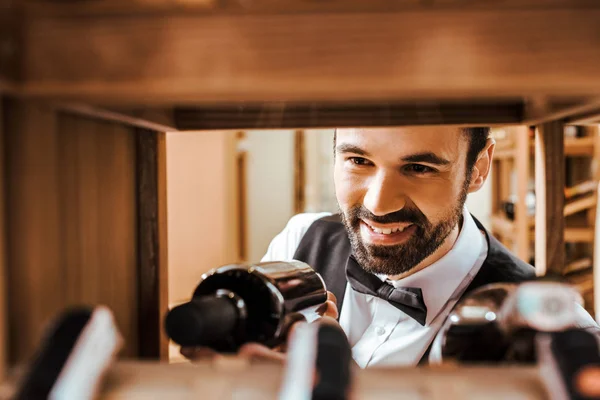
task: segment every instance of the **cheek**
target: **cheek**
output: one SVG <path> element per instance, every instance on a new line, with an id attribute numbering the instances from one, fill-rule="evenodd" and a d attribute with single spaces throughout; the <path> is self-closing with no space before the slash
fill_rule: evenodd
<path id="1" fill-rule="evenodd" d="M 364 196 L 363 183 L 357 176 L 347 173 L 342 166 L 336 164 L 334 171 L 334 180 L 336 197 L 341 208 L 345 211 L 351 207 L 361 203 Z"/>
<path id="2" fill-rule="evenodd" d="M 461 192 L 462 186 L 450 181 L 437 181 L 416 185 L 412 185 L 409 196 L 412 201 L 421 211 L 428 218 L 430 222 L 435 223 L 448 217 L 449 211 L 455 209 L 458 200 Z"/>

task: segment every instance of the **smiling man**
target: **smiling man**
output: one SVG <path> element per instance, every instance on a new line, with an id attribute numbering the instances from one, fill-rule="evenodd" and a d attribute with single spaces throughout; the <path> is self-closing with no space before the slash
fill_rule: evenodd
<path id="1" fill-rule="evenodd" d="M 296 259 L 306 262 L 322 274 L 329 289 L 336 296 L 340 323 L 351 344 L 355 361 L 363 368 L 376 365 L 413 365 L 426 360 L 430 344 L 457 301 L 469 290 L 494 282 L 520 282 L 534 277 L 534 268 L 515 257 L 485 230 L 464 206 L 467 195 L 480 189 L 489 175 L 494 149 L 494 141 L 488 137 L 489 128 L 465 129 L 439 126 L 368 129 L 337 129 L 334 143 L 335 158 L 334 181 L 340 213 L 336 215 L 322 214 L 301 214 L 293 217 L 282 232 L 273 239 L 262 261 Z"/>
<path id="2" fill-rule="evenodd" d="M 458 301 L 467 293 L 486 284 L 502 282 L 522 282 L 536 277 L 534 268 L 513 255 L 476 220 L 465 207 L 467 195 L 480 189 L 488 178 L 494 151 L 494 143 L 487 128 L 458 128 L 441 126 L 368 129 L 337 129 L 334 143 L 335 158 L 334 179 L 340 213 L 306 213 L 293 216 L 284 229 L 272 241 L 262 261 L 297 260 L 306 262 L 322 275 L 329 290 L 337 300 L 337 307 L 329 301 L 325 316 L 337 318 L 351 344 L 353 358 L 360 367 L 416 365 L 427 362 L 431 343 Z M 257 344 L 249 344 L 240 351 L 241 356 L 283 361 L 284 354 Z M 580 327 L 590 326 L 600 335 L 594 320 L 580 307 Z M 182 353 L 191 359 L 202 353 L 202 349 L 182 349 Z"/>

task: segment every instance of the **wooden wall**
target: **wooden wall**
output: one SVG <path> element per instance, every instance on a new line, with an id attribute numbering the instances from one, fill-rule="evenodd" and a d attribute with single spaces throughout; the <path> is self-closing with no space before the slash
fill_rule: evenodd
<path id="1" fill-rule="evenodd" d="M 48 322 L 67 306 L 79 304 L 104 304 L 112 308 L 126 344 L 123 355 L 129 357 L 138 355 L 138 288 L 137 283 L 139 263 L 137 241 L 136 145 L 134 128 L 61 113 L 41 103 L 10 101 L 5 108 L 6 122 L 6 210 L 10 362 L 22 362 L 30 356 Z"/>

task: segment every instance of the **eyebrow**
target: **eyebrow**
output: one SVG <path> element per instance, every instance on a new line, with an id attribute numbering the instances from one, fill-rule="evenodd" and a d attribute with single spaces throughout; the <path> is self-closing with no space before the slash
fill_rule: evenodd
<path id="1" fill-rule="evenodd" d="M 447 165 L 451 163 L 451 161 L 441 157 L 432 152 L 424 152 L 409 155 L 400 159 L 404 162 L 423 162 L 436 165 Z M 371 156 L 367 151 L 355 145 L 349 144 L 341 144 L 336 147 L 336 151 L 341 154 L 347 153 L 351 153 L 367 157 Z"/>
<path id="2" fill-rule="evenodd" d="M 352 153 L 357 154 L 363 156 L 371 156 L 368 152 L 361 148 L 355 145 L 349 144 L 341 144 L 336 147 L 337 154 L 338 153 L 342 154 L 347 153 Z"/>
<path id="3" fill-rule="evenodd" d="M 407 156 L 400 159 L 405 162 L 423 162 L 431 164 L 440 165 L 447 165 L 451 163 L 451 161 L 441 157 L 431 152 L 424 152 L 422 153 L 418 153 Z"/>

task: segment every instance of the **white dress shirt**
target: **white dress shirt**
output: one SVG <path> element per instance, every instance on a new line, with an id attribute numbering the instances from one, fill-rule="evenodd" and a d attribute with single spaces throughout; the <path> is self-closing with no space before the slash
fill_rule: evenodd
<path id="1" fill-rule="evenodd" d="M 487 255 L 488 249 L 484 234 L 477 227 L 466 206 L 463 211 L 463 224 L 457 240 L 450 251 L 433 264 L 405 278 L 389 282 L 397 287 L 412 287 L 421 288 L 427 311 L 426 324 L 423 326 L 403 312 L 380 298 L 356 292 L 347 284 L 339 321 L 348 338 L 352 348 L 353 358 L 360 367 L 365 368 L 373 366 L 401 366 L 416 365 L 427 349 L 450 312 L 479 270 Z M 314 221 L 332 214 L 328 213 L 305 213 L 292 217 L 282 232 L 273 239 L 262 261 L 283 261 L 292 260 L 295 252 L 303 236 Z"/>

